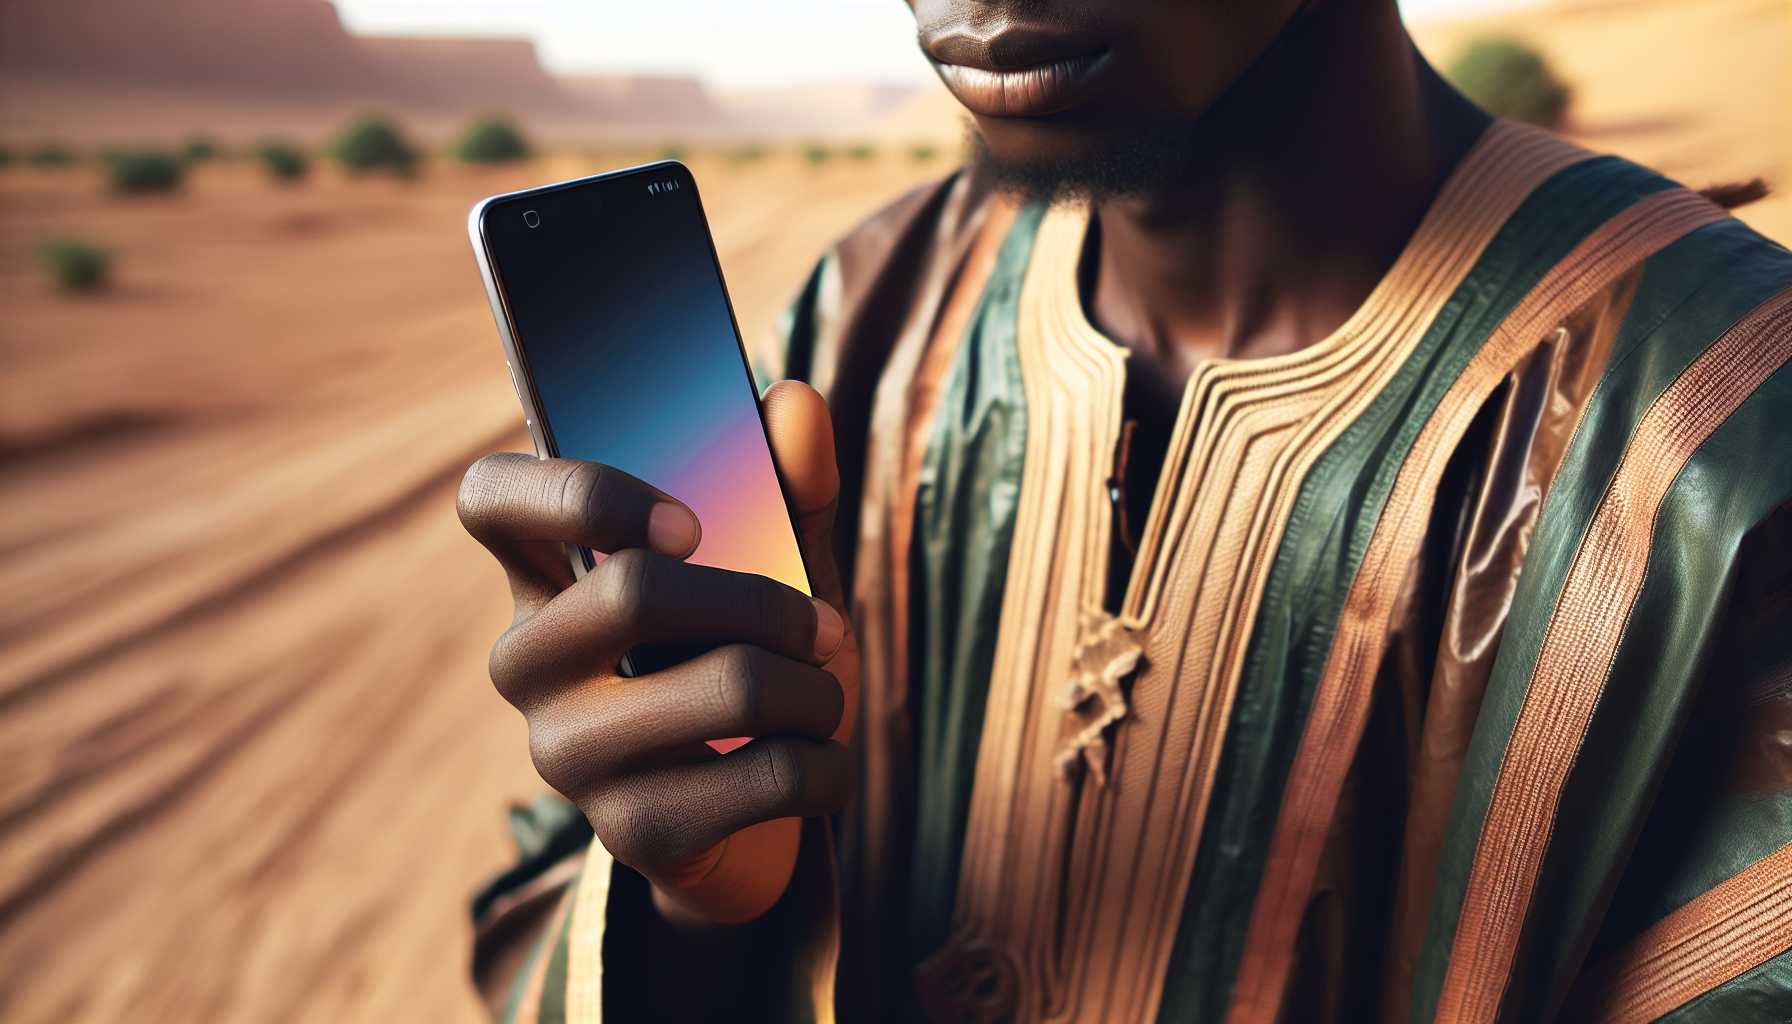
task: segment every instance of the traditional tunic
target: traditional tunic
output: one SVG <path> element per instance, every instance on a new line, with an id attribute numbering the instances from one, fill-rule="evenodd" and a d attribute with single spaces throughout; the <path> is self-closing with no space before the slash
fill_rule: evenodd
<path id="1" fill-rule="evenodd" d="M 1201 362 L 1188 381 L 1147 517 L 1132 537 L 1118 514 L 1126 468 L 1125 353 L 1087 322 L 1077 287 L 1089 211 L 1015 205 L 963 172 L 904 198 L 842 242 L 809 278 L 765 376 L 809 379 L 830 399 L 842 464 L 842 553 L 863 655 L 860 797 L 837 822 L 809 822 L 796 881 L 771 922 L 788 940 L 759 954 L 767 1020 L 1166 1021 L 1792 1020 L 1792 367 L 1792 256 L 1699 195 L 1645 169 L 1509 123 L 1495 123 L 1454 171 L 1396 263 L 1358 311 L 1330 337 L 1286 356 Z M 645 910 L 644 884 L 592 843 L 575 871 L 561 853 L 590 836 L 578 814 L 549 808 L 524 865 L 482 898 L 482 977 L 505 976 L 507 1020 L 630 1019 L 632 974 L 614 970 Z"/>

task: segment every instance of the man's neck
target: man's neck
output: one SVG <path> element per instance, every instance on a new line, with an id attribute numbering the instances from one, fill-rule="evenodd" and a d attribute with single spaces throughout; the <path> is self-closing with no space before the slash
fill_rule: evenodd
<path id="1" fill-rule="evenodd" d="M 1450 171 L 1486 126 L 1486 117 L 1447 87 L 1415 52 L 1391 5 L 1335 4 L 1323 5 L 1277 44 L 1196 129 L 1211 136 L 1215 159 L 1173 190 L 1144 197 L 1103 200 L 1096 206 L 1084 295 L 1095 324 L 1135 352 L 1135 366 L 1178 388 L 1198 360 L 1214 356 L 1260 356 L 1295 351 L 1324 338 L 1349 318 L 1391 266 Z M 1365 14 L 1364 7 L 1385 8 L 1386 17 Z"/>

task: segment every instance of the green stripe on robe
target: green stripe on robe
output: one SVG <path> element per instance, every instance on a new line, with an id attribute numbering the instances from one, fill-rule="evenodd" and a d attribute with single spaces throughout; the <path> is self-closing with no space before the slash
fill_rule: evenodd
<path id="1" fill-rule="evenodd" d="M 569 953 L 569 933 L 579 885 L 584 876 L 582 872 L 570 882 L 564 901 L 565 905 L 558 922 L 545 929 L 534 945 L 515 977 L 506 1005 L 497 1018 L 499 1024 L 513 1024 L 524 1004 L 536 966 L 544 956 L 549 958 L 544 988 L 537 996 L 537 1024 L 563 1024 L 567 961 Z"/>
<path id="2" fill-rule="evenodd" d="M 505 1005 L 497 1017 L 498 1024 L 513 1024 L 527 994 L 529 979 L 533 976 L 536 964 L 545 956 L 550 955 L 548 951 L 558 936 L 558 931 L 550 926 L 537 938 L 513 980 Z"/>
<path id="3" fill-rule="evenodd" d="M 1703 662 L 1731 580 L 1730 559 L 1741 536 L 1787 494 L 1783 472 L 1792 462 L 1737 473 L 1735 460 L 1759 455 L 1747 446 L 1783 434 L 1763 396 L 1783 387 L 1784 371 L 1720 426 L 1677 478 L 1662 504 L 1645 581 L 1611 670 L 1584 752 L 1567 784 L 1559 815 L 1574 814 L 1575 827 L 1555 834 L 1543 866 L 1505 1004 L 1510 1019 L 1525 1019 L 1560 1000 L 1641 821 Z M 1563 580 L 1637 424 L 1655 399 L 1731 325 L 1785 283 L 1784 250 L 1751 236 L 1739 223 L 1721 222 L 1696 231 L 1652 257 L 1583 421 L 1544 504 L 1466 758 L 1444 845 L 1427 937 L 1415 983 L 1414 1021 L 1429 1021 L 1435 1013 L 1469 874 L 1498 770 L 1523 702 Z M 1735 489 L 1721 501 L 1705 501 L 1697 482 L 1714 470 Z"/>
<path id="4" fill-rule="evenodd" d="M 1704 994 L 1660 1018 L 1659 1024 L 1737 1024 L 1741 1022 L 1792 1021 L 1792 950 L 1768 960 L 1731 981 Z"/>
<path id="5" fill-rule="evenodd" d="M 1476 353 L 1542 276 L 1595 229 L 1642 197 L 1672 186 L 1665 178 L 1620 159 L 1601 156 L 1564 168 L 1539 186 L 1501 227 L 1398 372 L 1370 406 L 1317 461 L 1303 482 L 1272 566 L 1243 669 L 1158 1017 L 1163 1022 L 1224 1019 L 1284 790 L 1346 597 L 1402 464 L 1434 410 Z"/>
<path id="6" fill-rule="evenodd" d="M 567 976 L 570 956 L 570 928 L 577 905 L 578 882 L 569 889 L 565 918 L 558 931 L 548 963 L 539 1005 L 537 1024 L 564 1024 L 566 1013 Z M 579 882 L 585 878 L 581 874 Z"/>
<path id="7" fill-rule="evenodd" d="M 1026 411 L 1016 343 L 1018 299 L 1044 208 L 1035 204 L 1020 212 L 1005 239 L 977 309 L 948 374 L 920 472 L 910 555 L 911 666 L 919 693 L 916 819 L 909 919 L 912 958 L 918 961 L 943 943 L 950 929 L 959 863 L 982 728 L 1020 488 L 1026 438 Z"/>
<path id="8" fill-rule="evenodd" d="M 1604 915 L 1607 901 L 1638 833 L 1654 810 L 1654 797 L 1704 674 L 1727 603 L 1736 552 L 1743 535 L 1792 492 L 1792 458 L 1760 460 L 1760 452 L 1792 450 L 1785 413 L 1791 407 L 1784 372 L 1767 382 L 1719 427 L 1680 472 L 1659 510 L 1646 576 L 1557 811 L 1557 820 L 1574 824 L 1551 837 L 1506 1001 L 1521 1020 L 1559 1002 Z M 1619 396 L 1655 376 L 1647 364 L 1684 349 L 1705 349 L 1695 339 L 1714 341 L 1734 321 L 1792 280 L 1792 258 L 1733 219 L 1713 225 L 1683 240 L 1673 259 L 1699 265 L 1713 280 L 1637 349 L 1615 353 L 1606 376 L 1612 386 L 1595 393 L 1588 413 L 1624 402 Z M 1657 276 L 1679 282 L 1681 268 L 1664 266 Z M 1650 287 L 1653 265 L 1645 269 L 1643 286 Z"/>

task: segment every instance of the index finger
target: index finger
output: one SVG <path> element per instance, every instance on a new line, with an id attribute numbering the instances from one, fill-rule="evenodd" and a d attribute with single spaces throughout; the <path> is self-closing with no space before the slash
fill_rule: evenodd
<path id="1" fill-rule="evenodd" d="M 562 547 L 571 544 L 609 553 L 628 548 L 644 548 L 675 558 L 684 558 L 697 548 L 702 532 L 695 514 L 678 500 L 627 473 L 602 464 L 570 459 L 541 459 L 522 453 L 495 453 L 474 462 L 464 478 L 456 505 L 466 530 L 497 558 L 509 574 L 521 600 L 524 588 L 545 591 L 544 600 L 567 582 L 548 567 L 566 563 Z"/>

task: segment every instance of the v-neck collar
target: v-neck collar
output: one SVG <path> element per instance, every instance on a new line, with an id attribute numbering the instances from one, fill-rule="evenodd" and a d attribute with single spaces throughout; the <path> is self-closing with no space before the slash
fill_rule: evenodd
<path id="1" fill-rule="evenodd" d="M 1151 610 L 1159 544 L 1176 499 L 1183 469 L 1207 416 L 1226 398 L 1248 392 L 1270 401 L 1337 383 L 1340 375 L 1378 364 L 1367 357 L 1373 349 L 1397 346 L 1424 327 L 1412 314 L 1419 297 L 1434 292 L 1439 267 L 1462 264 L 1463 222 L 1471 220 L 1485 180 L 1535 133 L 1505 122 L 1495 122 L 1455 167 L 1386 274 L 1345 321 L 1318 341 L 1293 351 L 1264 356 L 1209 356 L 1198 360 L 1185 383 L 1166 453 L 1137 537 L 1137 550 L 1119 608 L 1123 619 L 1143 619 Z M 1088 319 L 1081 287 L 1092 209 L 1086 205 L 1061 205 L 1048 210 L 1038 231 L 1027 285 L 1039 288 L 1055 328 L 1046 343 L 1090 372 L 1089 386 L 1105 396 L 1087 407 L 1113 410 L 1113 443 L 1117 444 L 1129 349 L 1111 340 Z M 1100 550 L 1098 578 L 1105 593 L 1111 549 Z M 1085 604 L 1102 605 L 1102 594 L 1085 595 Z M 1112 508 L 1090 512 L 1111 521 Z"/>

